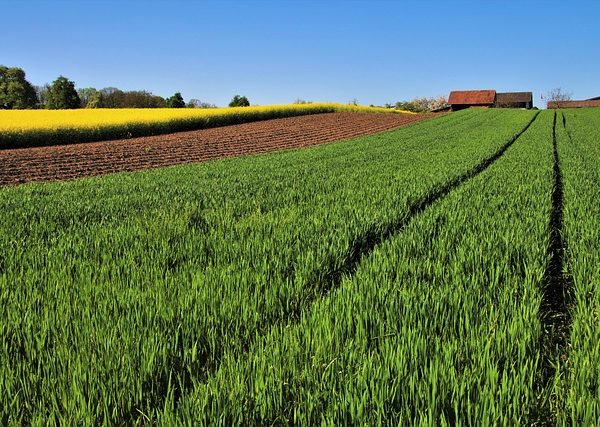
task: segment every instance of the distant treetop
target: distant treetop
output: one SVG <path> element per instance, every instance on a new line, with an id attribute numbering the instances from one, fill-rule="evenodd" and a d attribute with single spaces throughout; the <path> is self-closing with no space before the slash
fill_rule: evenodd
<path id="1" fill-rule="evenodd" d="M 232 100 L 229 104 L 229 107 L 245 107 L 250 106 L 250 103 L 246 96 L 235 95 Z"/>
<path id="2" fill-rule="evenodd" d="M 75 89 L 75 83 L 60 75 L 50 86 L 46 95 L 47 103 L 47 107 L 50 109 L 75 109 L 81 107 L 81 101 L 77 92 Z"/>
<path id="3" fill-rule="evenodd" d="M 25 72 L 20 68 L 14 67 L 10 68 L 0 64 L 0 109 L 22 109 L 35 108 L 37 103 L 36 89 L 25 78 Z"/>

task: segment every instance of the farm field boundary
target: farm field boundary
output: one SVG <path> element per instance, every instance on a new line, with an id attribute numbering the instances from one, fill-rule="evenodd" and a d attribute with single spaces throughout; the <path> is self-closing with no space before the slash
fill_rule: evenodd
<path id="1" fill-rule="evenodd" d="M 328 113 L 289 118 L 277 119 L 218 128 L 147 137 L 69 145 L 0 150 L 0 185 L 13 185 L 32 181 L 65 180 L 117 172 L 133 171 L 193 162 L 201 162 L 225 157 L 258 154 L 281 150 L 301 148 L 386 131 L 435 117 L 431 115 L 405 114 L 346 113 Z"/>
<path id="2" fill-rule="evenodd" d="M 325 103 L 301 104 L 226 108 L 204 109 L 87 109 L 65 110 L 0 110 L 0 149 L 19 148 L 36 146 L 59 145 L 145 136 L 218 127 L 264 120 L 323 113 L 342 112 L 359 112 L 410 115 L 415 113 L 377 107 L 371 107 Z"/>

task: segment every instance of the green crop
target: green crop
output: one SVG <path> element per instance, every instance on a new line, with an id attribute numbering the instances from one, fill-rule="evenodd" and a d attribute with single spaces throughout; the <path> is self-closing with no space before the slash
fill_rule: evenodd
<path id="1" fill-rule="evenodd" d="M 560 422 L 567 425 L 596 425 L 600 416 L 600 294 L 599 290 L 600 283 L 600 109 L 578 109 L 559 112 L 557 123 L 557 140 L 564 181 L 564 231 L 566 247 L 564 271 L 566 280 L 572 287 L 570 314 L 570 337 L 568 346 L 563 352 L 561 366 L 564 372 L 555 392 L 561 413 Z"/>
<path id="2" fill-rule="evenodd" d="M 507 425 L 530 424 L 542 416 L 536 412 L 543 397 L 537 389 L 542 377 L 542 327 L 538 315 L 548 258 L 548 220 L 551 211 L 552 175 L 552 115 L 544 113 L 495 164 L 433 205 L 359 264 L 356 274 L 343 280 L 339 288 L 304 312 L 296 325 L 280 325 L 255 343 L 246 354 L 228 353 L 217 372 L 185 399 L 176 414 L 160 419 L 165 424 L 194 419 L 197 424 L 246 425 L 296 424 L 305 425 L 439 425 L 461 423 L 472 425 Z"/>
<path id="3" fill-rule="evenodd" d="M 0 425 L 133 425 L 137 424 L 228 425 L 363 425 L 418 424 L 511 425 L 591 423 L 598 417 L 598 299 L 593 287 L 598 284 L 598 165 L 598 111 L 572 111 L 555 113 L 496 109 L 460 111 L 401 129 L 309 149 L 57 183 L 21 185 L 0 191 Z M 554 270 L 558 264 L 572 280 L 560 298 Z M 567 301 L 571 285 L 576 300 L 564 310 L 553 300 Z M 567 243 L 563 264 L 557 236 Z"/>

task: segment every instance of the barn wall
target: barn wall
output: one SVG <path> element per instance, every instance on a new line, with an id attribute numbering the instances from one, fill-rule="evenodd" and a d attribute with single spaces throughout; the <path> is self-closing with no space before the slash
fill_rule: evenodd
<path id="1" fill-rule="evenodd" d="M 600 100 L 591 100 L 589 101 L 570 101 L 552 102 L 548 102 L 547 109 L 567 108 L 572 108 L 595 107 L 600 107 Z"/>
<path id="2" fill-rule="evenodd" d="M 527 109 L 531 108 L 531 103 L 529 102 L 507 102 L 505 103 L 498 103 L 495 107 L 502 108 L 522 108 Z"/>

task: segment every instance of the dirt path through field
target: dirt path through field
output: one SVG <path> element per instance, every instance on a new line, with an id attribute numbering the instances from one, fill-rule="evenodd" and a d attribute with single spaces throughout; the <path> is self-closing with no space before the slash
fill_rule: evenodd
<path id="1" fill-rule="evenodd" d="M 64 180 L 124 171 L 132 171 L 193 162 L 199 162 L 231 156 L 238 156 L 263 153 L 280 150 L 306 147 L 388 130 L 431 117 L 431 115 L 415 115 L 356 113 L 328 113 L 322 114 L 270 120 L 196 131 L 182 132 L 164 135 L 89 143 L 18 149 L 0 150 L 0 186 L 13 185 L 33 181 Z"/>

